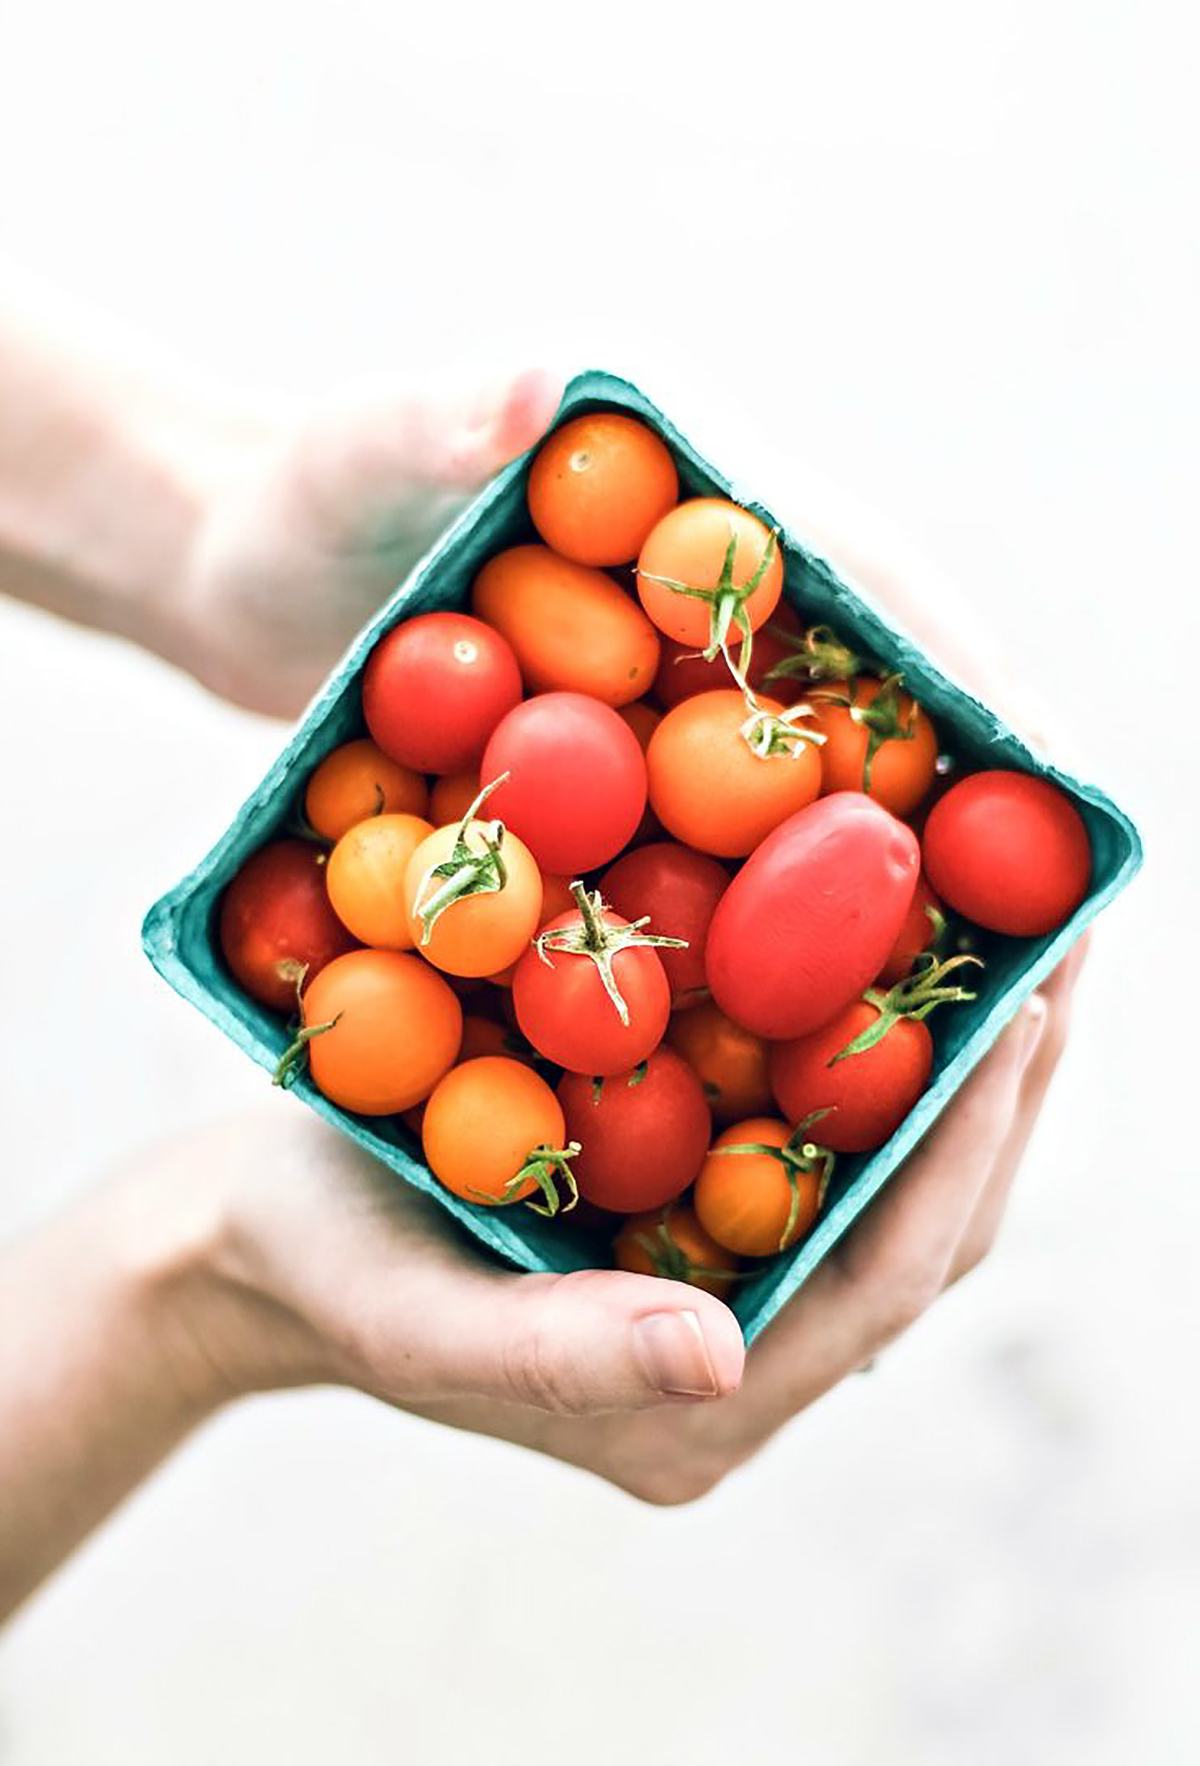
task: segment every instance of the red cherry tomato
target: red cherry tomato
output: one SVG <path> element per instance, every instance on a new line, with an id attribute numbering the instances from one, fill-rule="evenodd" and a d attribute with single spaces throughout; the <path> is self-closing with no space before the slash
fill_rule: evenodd
<path id="1" fill-rule="evenodd" d="M 910 975 L 919 955 L 932 949 L 944 924 L 944 912 L 941 904 L 922 872 L 918 877 L 913 899 L 891 952 L 877 978 L 877 985 L 888 987 Z"/>
<path id="2" fill-rule="evenodd" d="M 298 980 L 310 979 L 335 958 L 357 947 L 357 941 L 339 920 L 327 897 L 325 853 L 306 841 L 287 839 L 268 844 L 250 857 L 236 875 L 223 897 L 218 934 L 223 955 L 236 980 L 254 999 L 276 1011 L 291 1013 L 296 1009 Z"/>
<path id="3" fill-rule="evenodd" d="M 606 1076 L 630 1070 L 646 1059 L 661 1041 L 670 1015 L 670 988 L 656 949 L 634 945 L 610 953 L 611 976 L 625 1006 L 627 1022 L 606 990 L 597 961 L 584 953 L 548 947 L 545 958 L 532 946 L 517 964 L 512 977 L 512 1001 L 520 1031 L 539 1053 L 561 1067 L 590 1076 Z M 540 937 L 570 928 L 581 937 L 584 923 L 578 909 L 551 922 Z M 627 924 L 621 917 L 606 911 L 599 918 L 606 938 Z"/>
<path id="4" fill-rule="evenodd" d="M 489 740 L 481 771 L 487 781 L 510 775 L 490 796 L 487 808 L 525 842 L 542 870 L 574 878 L 609 861 L 627 844 L 637 828 L 646 805 L 646 765 L 636 736 L 616 710 L 576 693 L 546 693 L 524 702 L 509 713 Z"/>
<path id="5" fill-rule="evenodd" d="M 931 810 L 924 832 L 924 863 L 932 887 L 957 913 L 990 930 L 1014 936 L 1040 936 L 1056 929 L 1068 919 L 1086 895 L 1091 873 L 1090 843 L 1083 819 L 1064 793 L 1047 779 L 996 769 L 966 776 L 951 788 Z"/>
<path id="6" fill-rule="evenodd" d="M 933 1053 L 932 1037 L 925 1024 L 910 1018 L 898 1019 L 875 1046 L 837 1061 L 833 1058 L 879 1019 L 878 1010 L 865 1000 L 855 1000 L 819 1029 L 801 1038 L 776 1044 L 769 1053 L 769 1072 L 772 1089 L 780 1109 L 790 1121 L 801 1121 L 813 1111 L 828 1107 L 832 1112 L 813 1125 L 813 1139 L 838 1152 L 867 1152 L 882 1146 L 894 1133 L 929 1083 Z"/>
<path id="7" fill-rule="evenodd" d="M 865 796 L 839 792 L 802 810 L 769 835 L 734 878 L 714 913 L 706 948 L 706 970 L 715 1001 L 731 1018 L 762 1037 L 777 1039 L 805 1034 L 830 1018 L 865 988 L 886 961 L 910 905 L 919 868 L 919 851 L 913 832 Z"/>
<path id="8" fill-rule="evenodd" d="M 603 897 L 618 914 L 631 921 L 649 914 L 649 930 L 686 940 L 686 949 L 662 949 L 660 957 L 671 988 L 672 1006 L 675 1010 L 694 1005 L 708 993 L 704 954 L 707 931 L 717 904 L 729 884 L 729 874 L 716 859 L 674 842 L 665 841 L 644 846 L 624 855 L 604 873 L 599 886 Z"/>
<path id="9" fill-rule="evenodd" d="M 388 756 L 417 771 L 442 774 L 464 771 L 477 763 L 495 727 L 522 697 L 521 677 L 515 656 L 503 637 L 479 620 L 458 612 L 435 612 L 411 618 L 382 637 L 368 659 L 363 678 L 363 712 L 373 739 Z"/>
<path id="10" fill-rule="evenodd" d="M 582 1145 L 573 1167 L 581 1196 L 599 1206 L 620 1213 L 650 1210 L 677 1197 L 693 1182 L 707 1153 L 712 1125 L 700 1082 L 685 1062 L 665 1046 L 652 1053 L 643 1067 L 600 1080 L 574 1072 L 563 1075 L 556 1091 L 565 1116 L 567 1138 Z"/>

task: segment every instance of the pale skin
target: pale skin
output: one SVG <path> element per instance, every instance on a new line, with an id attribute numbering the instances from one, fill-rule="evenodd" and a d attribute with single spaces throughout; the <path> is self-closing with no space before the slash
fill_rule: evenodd
<path id="1" fill-rule="evenodd" d="M 305 1384 L 344 1383 L 435 1421 L 513 1441 L 589 1470 L 650 1503 L 678 1503 L 700 1497 L 828 1388 L 865 1363 L 988 1252 L 1063 1047 L 1083 949 L 1079 946 L 1006 1031 L 914 1156 L 747 1355 L 734 1315 L 713 1296 L 677 1283 L 604 1269 L 561 1277 L 514 1274 L 486 1260 L 441 1212 L 282 1095 L 205 1135 L 151 1148 L 57 1221 L 9 1248 L 0 1260 L 0 1616 L 13 1610 L 137 1483 L 213 1412 L 245 1393 Z M 77 321 L 47 320 L 41 303 L 0 298 L 0 589 L 57 614 L 137 641 L 240 705 L 292 716 L 350 636 L 473 490 L 545 429 L 562 389 L 554 375 L 529 370 L 461 395 L 402 393 L 299 418 L 200 392 L 82 337 Z M 855 524 L 854 573 L 947 659 L 958 620 L 941 596 L 934 612 L 917 577 L 864 545 Z M 826 523 L 820 543 L 837 561 L 840 535 Z"/>

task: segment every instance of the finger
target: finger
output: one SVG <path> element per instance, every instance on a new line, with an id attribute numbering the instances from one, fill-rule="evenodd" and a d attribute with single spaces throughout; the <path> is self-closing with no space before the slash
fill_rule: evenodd
<path id="1" fill-rule="evenodd" d="M 306 428 L 297 447 L 296 474 L 299 493 L 329 533 L 331 546 L 381 545 L 428 507 L 431 495 L 446 498 L 475 490 L 508 461 L 535 443 L 552 420 L 562 396 L 564 379 L 550 370 L 531 368 L 500 376 L 484 387 L 432 392 L 412 391 L 355 401 L 319 414 Z"/>
<path id="2" fill-rule="evenodd" d="M 1084 935 L 1039 991 L 1047 1006 L 1046 1025 L 1022 1081 L 1014 1121 L 952 1261 L 949 1282 L 955 1282 L 978 1265 L 994 1243 L 1018 1169 L 1038 1119 L 1044 1099 L 1062 1055 L 1068 1034 L 1074 989 L 1087 952 L 1090 935 Z"/>
<path id="3" fill-rule="evenodd" d="M 371 1344 L 364 1345 L 373 1391 L 404 1404 L 484 1397 L 573 1417 L 673 1403 L 700 1403 L 733 1393 L 741 1379 L 745 1347 L 734 1315 L 714 1297 L 686 1285 L 617 1271 L 584 1271 L 558 1276 L 514 1276 L 448 1263 L 440 1271 L 433 1265 L 418 1274 L 419 1293 L 406 1292 L 402 1309 L 374 1320 Z"/>
<path id="4" fill-rule="evenodd" d="M 742 1431 L 760 1439 L 851 1371 L 916 1318 L 940 1291 L 956 1246 L 1013 1119 L 1021 1079 L 1041 1027 L 1045 1007 L 1027 1003 L 947 1109 L 933 1132 L 867 1211 L 842 1246 L 834 1250 L 755 1346 L 735 1408 Z"/>

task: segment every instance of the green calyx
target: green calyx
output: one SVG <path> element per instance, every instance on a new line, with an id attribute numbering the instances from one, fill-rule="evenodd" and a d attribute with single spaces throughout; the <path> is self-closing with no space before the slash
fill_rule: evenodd
<path id="1" fill-rule="evenodd" d="M 652 1232 L 638 1233 L 634 1240 L 650 1259 L 655 1274 L 669 1279 L 690 1282 L 697 1276 L 731 1282 L 744 1279 L 750 1273 L 711 1267 L 694 1262 L 672 1237 L 669 1226 L 671 1210 L 669 1206 L 662 1220 Z"/>
<path id="2" fill-rule="evenodd" d="M 983 967 L 982 959 L 971 954 L 960 954 L 941 960 L 931 950 L 918 957 L 917 962 L 922 965 L 886 992 L 868 988 L 862 999 L 875 1008 L 878 1015 L 874 1022 L 829 1060 L 829 1066 L 872 1048 L 881 1042 L 895 1024 L 905 1018 L 921 1023 L 939 1004 L 975 1000 L 976 994 L 957 984 L 948 985 L 945 978 L 965 964 Z"/>
<path id="3" fill-rule="evenodd" d="M 282 1054 L 272 1074 L 272 1085 L 288 1090 L 307 1059 L 308 1044 L 315 1038 L 334 1028 L 342 1016 L 340 1012 L 333 1019 L 316 1025 L 300 1028 L 292 1041 Z"/>
<path id="4" fill-rule="evenodd" d="M 758 1155 L 777 1159 L 783 1166 L 791 1191 L 789 1211 L 779 1242 L 779 1251 L 786 1249 L 797 1222 L 800 1208 L 800 1178 L 818 1172 L 817 1210 L 822 1208 L 836 1162 L 836 1155 L 832 1150 L 813 1141 L 808 1134 L 812 1126 L 831 1113 L 832 1105 L 812 1111 L 798 1123 L 783 1146 L 764 1143 L 740 1143 L 712 1149 L 715 1155 Z"/>
<path id="5" fill-rule="evenodd" d="M 614 959 L 622 950 L 636 948 L 687 948 L 687 941 L 666 936 L 643 933 L 641 929 L 649 923 L 649 915 L 620 926 L 611 926 L 604 921 L 605 905 L 598 889 L 590 894 L 581 880 L 574 880 L 570 887 L 580 912 L 580 921 L 542 932 L 533 942 L 539 958 L 550 967 L 554 967 L 548 951 L 585 956 L 595 962 L 604 989 L 624 1026 L 630 1023 L 628 1007 L 617 985 L 612 967 Z"/>
<path id="6" fill-rule="evenodd" d="M 869 791 L 871 766 L 875 755 L 886 742 L 894 740 L 913 741 L 920 708 L 913 702 L 906 719 L 902 717 L 900 703 L 903 675 L 895 672 L 884 679 L 876 696 L 867 704 L 857 704 L 857 685 L 849 695 L 818 691 L 813 698 L 847 708 L 852 721 L 868 732 L 868 741 L 863 763 L 862 787 L 865 793 Z"/>
<path id="7" fill-rule="evenodd" d="M 500 892 L 507 882 L 507 871 L 502 853 L 505 828 L 500 820 L 476 821 L 477 815 L 489 795 L 511 776 L 505 772 L 482 789 L 458 825 L 453 848 L 447 859 L 429 869 L 422 878 L 414 899 L 413 911 L 422 922 L 421 946 L 429 945 L 435 925 L 440 916 L 458 901 L 474 895 Z"/>
<path id="8" fill-rule="evenodd" d="M 542 1199 L 524 1198 L 526 1207 L 547 1218 L 570 1211 L 578 1202 L 580 1195 L 570 1162 L 582 1151 L 580 1143 L 573 1141 L 563 1148 L 553 1148 L 544 1144 L 532 1149 L 513 1178 L 509 1180 L 499 1200 L 501 1205 L 509 1204 L 516 1199 L 531 1179 L 539 1186 Z M 560 1193 L 560 1184 L 566 1193 L 566 1200 Z"/>
<path id="9" fill-rule="evenodd" d="M 756 757 L 762 759 L 781 757 L 795 759 L 809 746 L 820 746 L 828 739 L 821 731 L 801 726 L 800 720 L 815 715 L 813 707 L 803 702 L 778 713 L 767 710 L 759 701 L 751 689 L 743 683 L 743 692 L 748 714 L 740 729 L 740 734 Z"/>
<path id="10" fill-rule="evenodd" d="M 739 537 L 731 523 L 729 540 L 717 584 L 711 588 L 690 584 L 655 573 L 643 571 L 639 573 L 645 580 L 654 582 L 678 594 L 708 602 L 711 608 L 709 641 L 703 653 L 705 660 L 712 661 L 718 653 L 723 655 L 734 678 L 744 690 L 751 657 L 753 635 L 745 604 L 762 582 L 775 556 L 777 545 L 777 533 L 771 530 L 763 555 L 751 577 L 740 587 L 733 582 L 733 571 Z M 731 628 L 741 633 L 739 662 L 735 665 L 729 649 Z"/>
<path id="11" fill-rule="evenodd" d="M 829 625 L 813 625 L 798 639 L 774 626 L 767 627 L 774 635 L 790 647 L 793 653 L 783 658 L 770 669 L 764 679 L 764 685 L 776 680 L 800 678 L 811 682 L 845 679 L 863 673 L 866 661 L 842 642 Z"/>

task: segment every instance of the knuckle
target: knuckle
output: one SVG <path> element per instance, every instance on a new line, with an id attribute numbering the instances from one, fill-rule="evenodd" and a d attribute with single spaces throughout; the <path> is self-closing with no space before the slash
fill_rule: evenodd
<path id="1" fill-rule="evenodd" d="M 587 1408 L 583 1396 L 567 1374 L 560 1357 L 556 1354 L 550 1333 L 540 1321 L 533 1321 L 524 1332 L 504 1349 L 504 1370 L 506 1382 L 518 1402 L 553 1414 L 578 1416 Z"/>
<path id="2" fill-rule="evenodd" d="M 941 1292 L 945 1277 L 943 1269 L 925 1261 L 915 1263 L 893 1272 L 879 1283 L 877 1313 L 880 1327 L 886 1337 L 893 1337 L 906 1330 L 924 1314 Z"/>

